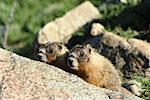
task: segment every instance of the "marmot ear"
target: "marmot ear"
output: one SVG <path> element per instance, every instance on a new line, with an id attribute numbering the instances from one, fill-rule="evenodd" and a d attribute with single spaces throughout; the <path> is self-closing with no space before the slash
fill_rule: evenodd
<path id="1" fill-rule="evenodd" d="M 45 42 L 45 47 L 47 47 L 50 43 L 51 45 L 51 42 L 47 42 L 46 44 Z"/>
<path id="2" fill-rule="evenodd" d="M 91 48 L 92 48 L 91 44 L 87 44 L 86 47 Z"/>

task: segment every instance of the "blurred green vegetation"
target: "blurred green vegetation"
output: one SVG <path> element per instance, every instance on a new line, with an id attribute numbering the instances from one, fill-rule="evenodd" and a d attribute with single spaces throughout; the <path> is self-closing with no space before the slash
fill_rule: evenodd
<path id="1" fill-rule="evenodd" d="M 48 22 L 53 20 L 58 17 L 62 16 L 68 11 L 75 7 L 81 3 L 86 0 L 17 0 L 16 7 L 12 21 L 9 25 L 8 36 L 8 45 L 11 47 L 8 49 L 19 54 L 23 56 L 30 57 L 31 57 L 32 53 L 32 42 L 40 28 L 41 28 Z M 105 26 L 105 29 L 121 36 L 128 38 L 132 37 L 140 33 L 140 31 L 143 31 L 147 30 L 150 20 L 150 12 L 149 14 L 150 8 L 150 0 L 125 0 L 128 2 L 124 3 L 118 1 L 120 0 L 89 0 L 98 8 L 102 15 L 102 18 L 97 21 L 101 23 Z M 12 9 L 14 0 L 0 0 L 0 34 L 3 30 L 6 23 L 8 22 L 11 10 Z M 143 95 L 141 97 L 145 99 L 150 98 L 150 88 L 149 83 L 150 85 L 150 81 L 149 79 L 141 78 L 136 78 L 136 79 L 143 83 L 143 88 L 145 88 L 145 91 L 143 91 Z M 0 47 L 2 47 L 2 35 L 1 33 L 0 36 Z M 78 31 L 80 32 L 76 32 L 76 34 L 82 36 L 82 31 Z"/>
<path id="2" fill-rule="evenodd" d="M 37 0 L 17 0 L 16 10 L 15 10 L 13 18 L 11 24 L 9 25 L 9 29 L 8 34 L 9 32 L 8 39 L 8 44 L 10 47 L 9 49 L 14 52 L 18 53 L 21 55 L 29 57 L 32 53 L 31 51 L 32 42 L 34 38 L 36 33 L 38 32 L 40 28 L 48 22 L 53 20 L 57 17 L 59 17 L 66 13 L 69 10 L 76 6 L 80 3 L 78 0 Z M 9 19 L 9 15 L 13 5 L 13 1 L 15 0 L 0 0 L 0 29 L 1 29 L 0 31 L 2 31 L 4 26 L 8 21 Z M 2 44 L 1 41 L 0 44 Z M 2 38 L 2 35 L 1 36 Z"/>

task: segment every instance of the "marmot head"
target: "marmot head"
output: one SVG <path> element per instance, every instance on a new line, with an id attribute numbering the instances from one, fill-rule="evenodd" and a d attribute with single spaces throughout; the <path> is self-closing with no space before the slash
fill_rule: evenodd
<path id="1" fill-rule="evenodd" d="M 67 60 L 67 64 L 72 70 L 76 70 L 77 71 L 81 69 L 80 66 L 80 65 L 85 63 L 86 64 L 89 60 L 90 55 L 93 53 L 93 49 L 90 44 L 86 44 L 88 45 L 77 45 L 73 48 L 70 50 Z"/>
<path id="2" fill-rule="evenodd" d="M 68 51 L 67 47 L 65 46 L 61 43 L 57 42 L 52 42 L 54 43 L 47 43 L 39 47 L 38 54 L 39 61 L 40 60 L 44 62 L 50 63 L 55 60 L 56 60 L 56 58 L 63 55 L 67 53 Z"/>

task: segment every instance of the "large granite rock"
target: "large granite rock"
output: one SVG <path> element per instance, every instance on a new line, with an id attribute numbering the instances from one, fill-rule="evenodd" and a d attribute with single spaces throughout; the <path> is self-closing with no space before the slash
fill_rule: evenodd
<path id="1" fill-rule="evenodd" d="M 87 100 L 107 100 L 111 99 L 136 100 L 140 100 L 140 98 L 134 96 L 130 96 L 115 92 L 109 90 L 96 87 L 87 83 L 76 76 L 63 71 L 53 66 L 43 63 L 36 61 L 31 60 L 27 58 L 22 57 L 15 54 L 6 50 L 0 49 L 0 99 L 3 100 L 80 100 L 78 99 Z"/>
<path id="2" fill-rule="evenodd" d="M 48 42 L 52 42 L 56 41 L 58 42 L 62 42 L 66 43 L 70 38 L 75 31 L 76 31 L 84 25 L 89 22 L 101 16 L 100 15 L 100 14 L 97 8 L 95 7 L 94 6 L 91 2 L 87 1 L 85 2 L 68 12 L 62 17 L 58 18 L 53 21 L 48 23 L 40 30 L 38 34 L 37 41 L 40 44 L 44 44 Z"/>

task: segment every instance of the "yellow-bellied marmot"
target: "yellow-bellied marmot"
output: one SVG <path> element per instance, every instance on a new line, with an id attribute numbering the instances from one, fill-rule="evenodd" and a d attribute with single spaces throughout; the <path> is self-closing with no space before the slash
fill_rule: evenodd
<path id="1" fill-rule="evenodd" d="M 78 45 L 71 49 L 68 56 L 67 61 L 68 66 L 80 77 L 82 78 L 89 83 L 90 83 L 97 86 L 109 89 L 120 92 L 128 94 L 132 94 L 130 92 L 125 89 L 126 88 L 121 87 L 121 81 L 116 69 L 114 67 L 108 59 L 107 59 L 103 56 L 99 54 L 88 44 L 86 45 Z"/>
<path id="2" fill-rule="evenodd" d="M 38 56 L 39 60 L 40 60 L 49 64 L 53 65 L 62 69 L 66 71 L 70 70 L 69 69 L 67 66 L 66 62 L 66 58 L 69 50 L 67 49 L 68 48 L 61 43 L 59 42 L 54 42 L 52 43 L 47 43 L 39 47 L 38 54 Z"/>

